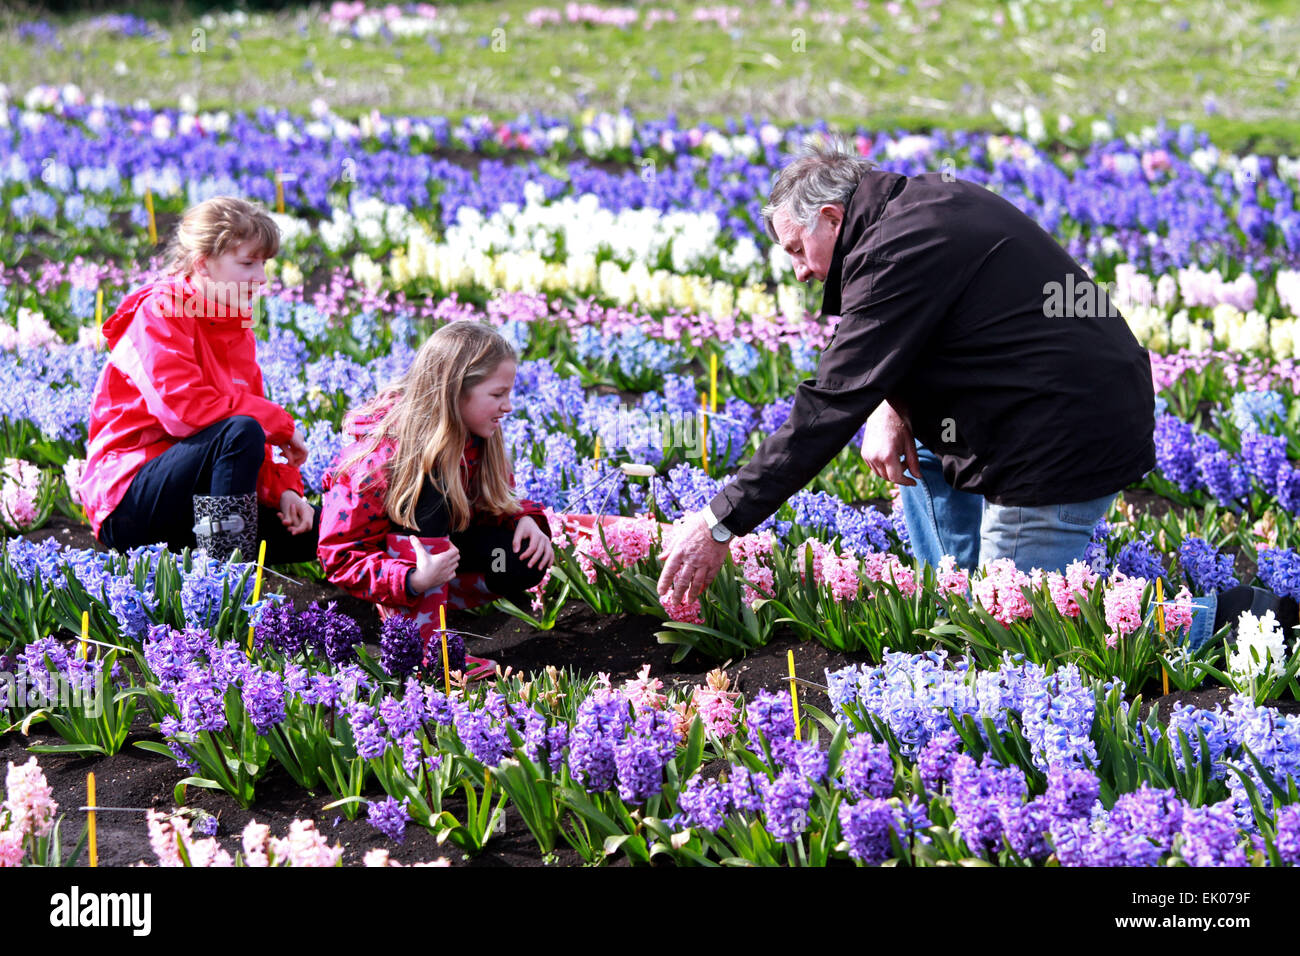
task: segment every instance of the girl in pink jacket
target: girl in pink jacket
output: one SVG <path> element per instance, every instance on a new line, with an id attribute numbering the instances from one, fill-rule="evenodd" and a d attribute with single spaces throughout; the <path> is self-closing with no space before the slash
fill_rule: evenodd
<path id="1" fill-rule="evenodd" d="M 418 622 L 427 655 L 434 654 L 440 606 L 472 608 L 504 596 L 520 607 L 527 607 L 527 590 L 539 584 L 553 559 L 549 525 L 540 504 L 514 496 L 514 479 L 500 428 L 500 419 L 511 410 L 510 395 L 516 375 L 517 357 L 509 343 L 490 326 L 462 319 L 443 326 L 425 342 L 406 373 L 345 419 L 345 428 L 354 439 L 325 477 L 318 555 L 329 579 L 357 597 L 376 602 L 383 617 L 397 612 Z M 471 678 L 494 671 L 493 662 L 467 656 Z"/>
<path id="2" fill-rule="evenodd" d="M 255 560 L 258 537 L 266 539 L 268 564 L 313 560 L 320 512 L 305 501 L 299 467 L 308 455 L 303 436 L 286 410 L 265 397 L 252 326 L 252 299 L 266 279 L 263 263 L 280 249 L 278 227 L 262 209 L 234 197 L 215 197 L 186 212 L 172 245 L 170 275 L 131 293 L 102 327 L 110 353 L 96 386 L 90 418 L 87 460 L 79 490 L 96 537 L 118 551 L 162 541 L 175 551 L 198 545 L 224 560 L 236 546 L 245 560 Z M 275 463 L 272 449 L 281 448 L 289 462 Z"/>

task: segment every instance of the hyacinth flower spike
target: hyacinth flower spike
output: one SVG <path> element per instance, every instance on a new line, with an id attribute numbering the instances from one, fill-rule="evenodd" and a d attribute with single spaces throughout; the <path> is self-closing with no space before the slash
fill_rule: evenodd
<path id="1" fill-rule="evenodd" d="M 440 609 L 444 607 L 465 609 L 486 603 L 498 597 L 487 587 L 485 576 L 478 572 L 468 572 L 456 576 L 442 586 L 424 591 L 413 608 L 398 608 L 377 604 L 381 618 L 385 619 L 394 614 L 409 618 L 418 624 L 423 652 L 423 665 L 433 665 L 440 662 Z M 407 534 L 389 534 L 385 540 L 389 556 L 416 561 L 415 550 Z M 497 668 L 497 662 L 467 654 L 465 658 L 467 669 L 466 679 L 478 680 L 494 674 Z M 451 546 L 450 537 L 419 537 L 420 543 L 429 554 L 434 555 L 448 550 Z"/>

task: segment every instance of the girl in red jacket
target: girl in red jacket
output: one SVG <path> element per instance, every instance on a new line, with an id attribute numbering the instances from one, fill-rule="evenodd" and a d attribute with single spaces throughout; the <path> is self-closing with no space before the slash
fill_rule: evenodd
<path id="1" fill-rule="evenodd" d="M 549 525 L 539 504 L 513 495 L 514 481 L 499 422 L 510 410 L 518 359 L 511 345 L 490 326 L 462 319 L 443 326 L 425 342 L 406 373 L 345 419 L 345 429 L 354 438 L 325 479 L 318 555 L 329 579 L 357 597 L 377 602 L 382 617 L 397 612 L 418 622 L 427 655 L 434 654 L 440 606 L 472 608 L 504 596 L 520 607 L 528 606 L 527 590 L 539 584 L 553 559 Z M 491 672 L 496 665 L 479 658 L 467 658 L 473 678 Z"/>
<path id="2" fill-rule="evenodd" d="M 268 564 L 314 559 L 320 513 L 305 501 L 299 467 L 308 456 L 304 439 L 288 412 L 265 397 L 252 326 L 252 300 L 265 280 L 264 262 L 279 251 L 279 229 L 262 209 L 234 197 L 215 197 L 187 211 L 172 242 L 169 275 L 132 293 L 102 327 L 110 354 L 96 386 L 90 419 L 87 461 L 79 490 L 95 534 L 104 545 L 121 550 L 162 541 L 175 551 L 198 545 L 224 560 L 236 546 L 245 560 L 255 560 L 258 537 L 266 539 Z M 272 449 L 280 448 L 289 462 L 275 463 Z"/>

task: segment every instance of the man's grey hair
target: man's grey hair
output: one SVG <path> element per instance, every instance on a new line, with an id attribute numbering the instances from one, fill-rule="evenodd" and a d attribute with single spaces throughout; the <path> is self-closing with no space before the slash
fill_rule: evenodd
<path id="1" fill-rule="evenodd" d="M 761 209 L 766 231 L 775 243 L 781 242 L 773 226 L 773 217 L 783 206 L 792 220 L 805 229 L 814 229 L 819 209 L 826 204 L 839 204 L 846 207 L 865 173 L 875 166 L 873 162 L 861 156 L 847 138 L 833 135 L 809 140 L 804 143 L 797 158 L 782 169 L 775 181 L 767 204 Z"/>

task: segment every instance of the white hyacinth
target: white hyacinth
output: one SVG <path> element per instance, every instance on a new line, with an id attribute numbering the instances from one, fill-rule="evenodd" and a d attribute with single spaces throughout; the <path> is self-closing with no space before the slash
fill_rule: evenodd
<path id="1" fill-rule="evenodd" d="M 1270 680 L 1282 675 L 1285 670 L 1286 651 L 1283 631 L 1270 609 L 1257 618 L 1248 611 L 1242 612 L 1238 622 L 1236 647 L 1229 656 L 1228 665 L 1231 676 L 1241 685 L 1260 679 Z"/>

